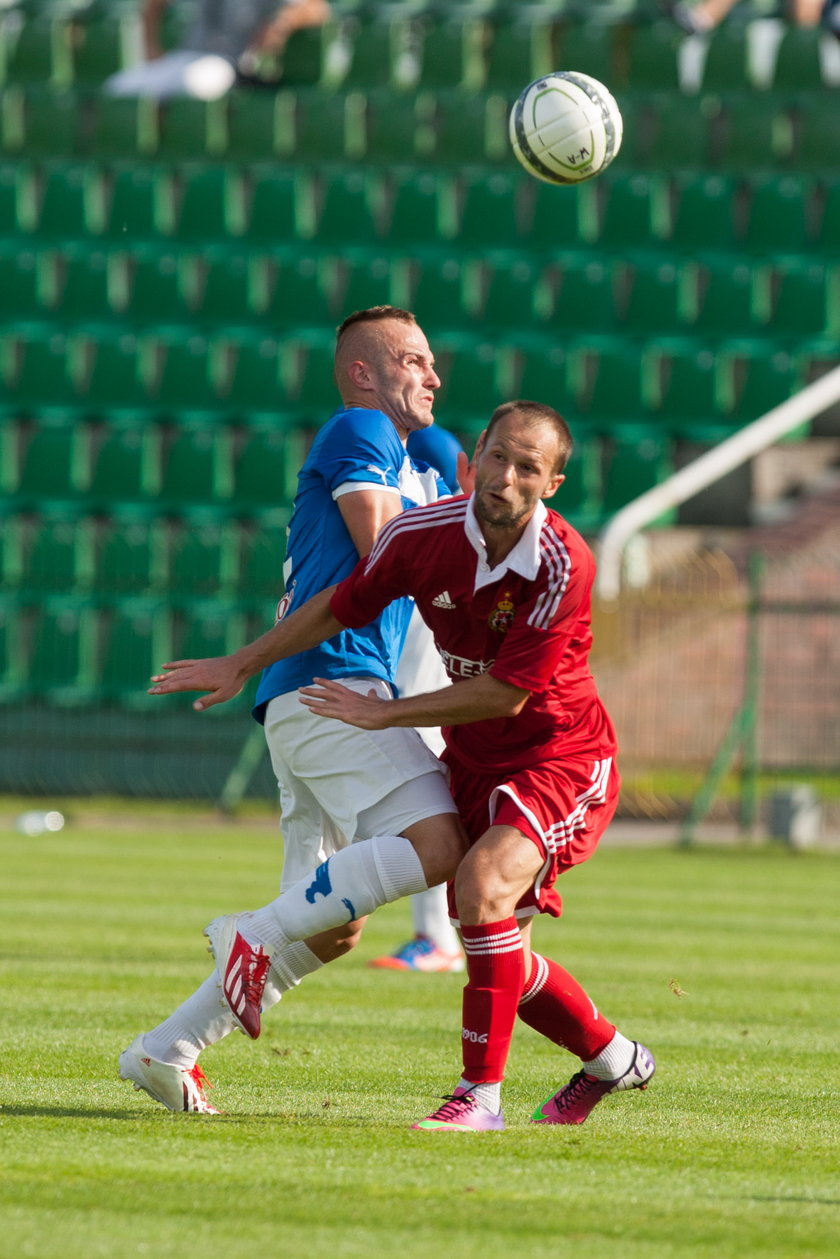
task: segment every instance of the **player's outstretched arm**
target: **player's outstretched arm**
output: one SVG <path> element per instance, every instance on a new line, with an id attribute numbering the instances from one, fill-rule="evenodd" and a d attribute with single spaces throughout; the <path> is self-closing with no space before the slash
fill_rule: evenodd
<path id="1" fill-rule="evenodd" d="M 194 710 L 201 711 L 233 698 L 253 675 L 269 665 L 317 645 L 339 632 L 343 627 L 330 611 L 329 602 L 336 587 L 332 586 L 318 594 L 259 638 L 228 656 L 195 660 L 185 659 L 164 664 L 162 672 L 152 677 L 148 693 L 155 695 L 202 690 L 208 693 L 193 703 Z"/>
<path id="2" fill-rule="evenodd" d="M 456 682 L 442 689 L 395 700 L 382 700 L 372 691 L 366 697 L 334 681 L 316 678 L 312 686 L 300 688 L 299 698 L 314 712 L 366 729 L 382 729 L 393 727 L 453 726 L 487 719 L 514 716 L 525 706 L 531 692 L 486 675 Z"/>

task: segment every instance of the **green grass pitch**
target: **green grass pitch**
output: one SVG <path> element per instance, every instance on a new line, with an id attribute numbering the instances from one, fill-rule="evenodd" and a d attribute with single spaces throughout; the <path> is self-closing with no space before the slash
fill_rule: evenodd
<path id="1" fill-rule="evenodd" d="M 0 1257 L 45 1259 L 246 1257 L 506 1259 L 512 1252 L 534 1259 L 658 1259 L 670 1256 L 805 1259 L 836 1254 L 840 1225 L 837 1084 L 838 857 L 773 851 L 604 847 L 590 864 L 564 878 L 566 916 L 536 925 L 536 945 L 568 965 L 612 1018 L 655 1050 L 659 1069 L 649 1091 L 609 1098 L 580 1129 L 529 1127 L 531 1109 L 577 1069 L 572 1059 L 521 1025 L 516 1032 L 503 1099 L 509 1129 L 504 1134 L 425 1134 L 409 1130 L 457 1082 L 461 977 L 377 973 L 365 961 L 405 939 L 410 919 L 406 903 L 379 911 L 358 953 L 309 979 L 271 1013 L 256 1044 L 237 1034 L 203 1056 L 221 1117 L 172 1115 L 116 1077 L 116 1056 L 136 1033 L 159 1020 L 210 971 L 201 929 L 217 912 L 260 905 L 274 893 L 280 850 L 274 828 L 258 818 L 229 824 L 144 810 L 116 819 L 87 812 L 59 834 L 27 839 L 15 833 L 3 808 L 0 973 Z"/>

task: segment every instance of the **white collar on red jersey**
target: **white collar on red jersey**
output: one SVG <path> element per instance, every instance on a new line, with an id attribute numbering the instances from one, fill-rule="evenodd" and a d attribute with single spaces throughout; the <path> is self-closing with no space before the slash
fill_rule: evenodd
<path id="1" fill-rule="evenodd" d="M 506 571 L 512 570 L 529 580 L 535 580 L 540 567 L 540 535 L 548 510 L 540 500 L 521 538 L 503 561 L 492 569 L 487 560 L 486 544 L 474 512 L 474 496 L 470 496 L 465 517 L 465 532 L 478 557 L 474 587 L 476 591 L 502 578 Z"/>

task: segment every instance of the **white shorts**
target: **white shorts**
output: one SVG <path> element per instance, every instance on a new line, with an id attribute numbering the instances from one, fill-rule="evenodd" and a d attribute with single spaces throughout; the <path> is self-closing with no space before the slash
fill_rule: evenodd
<path id="1" fill-rule="evenodd" d="M 265 710 L 265 733 L 280 792 L 281 826 L 284 839 L 284 865 L 281 887 L 286 888 L 310 873 L 328 857 L 355 840 L 401 833 L 413 823 L 438 814 L 457 812 L 448 789 L 448 772 L 440 760 L 427 748 L 416 731 L 405 727 L 371 732 L 313 713 L 301 703 L 296 690 L 272 699 Z M 392 698 L 389 685 L 374 678 L 342 679 L 342 684 L 366 694 L 372 688 L 385 699 Z"/>

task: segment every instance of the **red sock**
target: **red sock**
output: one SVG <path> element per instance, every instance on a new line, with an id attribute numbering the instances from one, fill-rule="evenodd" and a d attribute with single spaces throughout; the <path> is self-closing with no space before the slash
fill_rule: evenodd
<path id="1" fill-rule="evenodd" d="M 461 928 L 469 981 L 464 989 L 462 1041 L 464 1078 L 473 1084 L 502 1081 L 524 980 L 524 959 L 521 935 L 516 919 L 512 916 L 499 922 Z"/>
<path id="2" fill-rule="evenodd" d="M 598 1011 L 584 990 L 570 974 L 555 962 L 532 953 L 531 972 L 524 989 L 518 1010 L 521 1019 L 551 1041 L 567 1049 L 584 1062 L 596 1057 L 612 1040 L 616 1029 Z"/>

